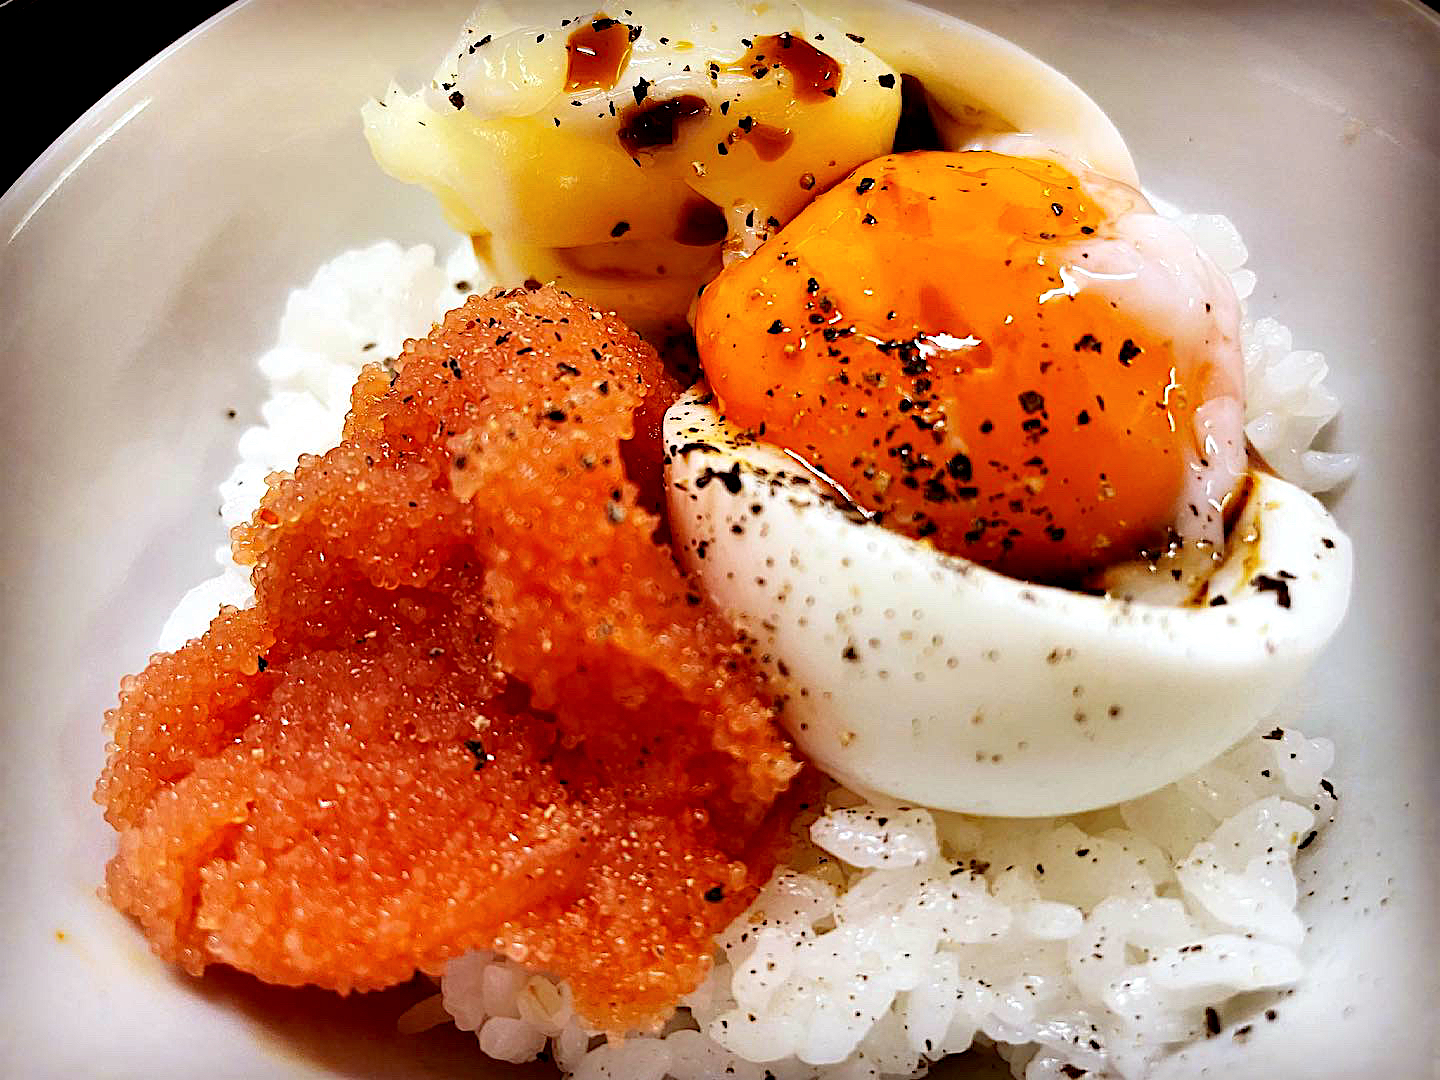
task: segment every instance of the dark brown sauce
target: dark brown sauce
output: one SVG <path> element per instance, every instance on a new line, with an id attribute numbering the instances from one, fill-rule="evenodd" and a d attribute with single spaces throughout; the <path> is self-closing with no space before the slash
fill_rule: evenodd
<path id="1" fill-rule="evenodd" d="M 570 34 L 567 42 L 568 64 L 565 89 L 567 93 L 596 88 L 606 90 L 615 86 L 630 57 L 633 34 L 632 27 L 598 13 L 588 22 L 582 24 Z"/>
<path id="2" fill-rule="evenodd" d="M 1252 463 L 1251 468 L 1240 480 L 1230 496 L 1223 502 L 1223 529 L 1228 538 L 1248 505 L 1255 486 L 1255 480 Z"/>
<path id="3" fill-rule="evenodd" d="M 728 234 L 728 224 L 723 209 L 703 196 L 694 195 L 682 206 L 673 237 L 678 243 L 688 246 L 708 246 L 721 243 Z"/>
<path id="4" fill-rule="evenodd" d="M 751 147 L 762 162 L 773 162 L 785 154 L 794 142 L 793 132 L 763 123 L 751 123 L 747 126 L 733 128 L 727 137 L 727 142 L 733 144 L 744 141 Z"/>
<path id="5" fill-rule="evenodd" d="M 902 103 L 900 116 L 893 141 L 892 152 L 899 153 L 950 149 L 945 146 L 932 115 L 928 92 L 919 78 L 909 74 L 901 74 Z"/>
<path id="6" fill-rule="evenodd" d="M 1002 118 L 980 106 L 963 104 L 957 106 L 958 110 L 948 108 L 933 98 L 918 78 L 907 74 L 901 74 L 902 107 L 892 147 L 894 153 L 956 149 L 972 139 L 987 135 L 1014 132 L 1014 127 Z"/>
<path id="7" fill-rule="evenodd" d="M 648 101 L 627 107 L 620 115 L 621 125 L 617 136 L 621 144 L 632 157 L 643 151 L 667 147 L 675 142 L 679 125 L 688 119 L 708 114 L 709 107 L 705 100 L 697 95 L 685 94 L 677 97 L 658 101 Z"/>
<path id="8" fill-rule="evenodd" d="M 766 35 L 755 38 L 753 46 L 732 70 L 746 70 L 756 79 L 764 78 L 772 69 L 781 68 L 788 72 L 792 96 L 799 102 L 813 102 L 836 97 L 842 68 L 836 60 L 801 37 L 786 32 L 776 35 Z"/>

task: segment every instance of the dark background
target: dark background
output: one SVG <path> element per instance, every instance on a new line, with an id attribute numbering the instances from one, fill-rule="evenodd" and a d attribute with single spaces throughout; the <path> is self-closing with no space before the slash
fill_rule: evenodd
<path id="1" fill-rule="evenodd" d="M 0 52 L 12 73 L 12 95 L 27 69 L 40 76 L 20 98 L 13 97 L 6 123 L 5 157 L 0 158 L 0 191 L 6 190 L 34 160 L 77 118 L 108 91 L 176 39 L 228 5 L 216 0 L 194 0 L 173 4 L 99 4 L 91 0 L 0 0 Z M 1331 3 L 1344 4 L 1347 0 L 1315 0 L 1315 17 L 1322 18 Z M 1425 0 L 1430 7 L 1440 10 L 1440 0 Z M 1266 0 L 1235 0 L 1263 4 Z"/>
<path id="2" fill-rule="evenodd" d="M 0 0 L 0 55 L 10 73 L 10 105 L 5 123 L 8 135 L 0 162 L 0 192 L 7 190 L 40 154 L 92 105 L 165 47 L 228 5 L 229 0 L 181 0 L 175 3 L 98 3 L 93 0 Z"/>

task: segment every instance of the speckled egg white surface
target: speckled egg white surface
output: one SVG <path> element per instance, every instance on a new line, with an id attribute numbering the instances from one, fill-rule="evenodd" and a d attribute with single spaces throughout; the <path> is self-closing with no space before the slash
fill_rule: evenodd
<path id="1" fill-rule="evenodd" d="M 121 673 L 139 667 L 175 599 L 210 569 L 216 486 L 233 464 L 235 439 L 264 393 L 250 360 L 272 340 L 287 291 L 335 253 L 386 237 L 445 246 L 449 235 L 422 192 L 406 190 L 372 167 L 357 108 L 395 79 L 418 86 L 470 8 L 468 1 L 417 6 L 388 0 L 250 0 L 231 9 L 100 102 L 0 200 L 0 341 L 12 365 L 5 385 L 4 660 L 0 769 L 0 1074 L 9 1076 L 422 1077 L 531 1075 L 476 1062 L 472 1041 L 395 1037 L 382 1000 L 338 1006 L 305 994 L 258 994 L 238 980 L 191 980 L 166 972 L 94 891 L 112 839 L 88 796 L 104 756 L 99 721 Z M 1038 7 L 1006 0 L 944 5 L 1051 62 L 1082 85 L 1118 123 L 1149 186 L 1187 208 L 1222 210 L 1240 225 L 1263 285 L 1256 300 L 1329 356 L 1345 409 L 1335 440 L 1365 454 L 1360 474 L 1333 504 L 1356 549 L 1354 604 L 1325 664 L 1284 705 L 1286 718 L 1336 742 L 1340 818 L 1310 853 L 1301 912 L 1311 928 L 1307 979 L 1270 1022 L 1239 1020 L 1162 1068 L 1166 1079 L 1417 1078 L 1433 1071 L 1433 1003 L 1440 998 L 1436 923 L 1440 654 L 1431 567 L 1437 563 L 1436 416 L 1433 192 L 1440 188 L 1440 143 L 1432 105 L 1440 96 L 1440 24 L 1408 0 L 1367 0 L 1342 6 L 1064 0 Z"/>
<path id="2" fill-rule="evenodd" d="M 1163 607 L 1027 584 L 868 523 L 787 453 L 726 424 L 709 394 L 690 394 L 669 410 L 665 426 L 671 520 L 682 558 L 748 635 L 783 696 L 782 720 L 806 754 L 852 789 L 967 813 L 1036 818 L 1092 810 L 1153 791 L 1204 765 L 1268 715 L 1298 684 L 1341 622 L 1350 594 L 1350 540 L 1317 500 L 1277 477 L 1259 475 L 1199 606 Z"/>

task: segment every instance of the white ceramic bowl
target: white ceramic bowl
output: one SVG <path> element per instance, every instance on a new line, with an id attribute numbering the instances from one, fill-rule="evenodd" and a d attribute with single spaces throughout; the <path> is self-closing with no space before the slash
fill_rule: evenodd
<path id="1" fill-rule="evenodd" d="M 249 0 L 215 18 L 97 104 L 0 201 L 0 352 L 14 368 L 4 387 L 3 679 L 0 736 L 0 1075 L 20 1077 L 505 1077 L 457 1033 L 405 1040 L 389 1031 L 403 991 L 348 1005 L 314 992 L 259 992 L 244 978 L 177 978 L 152 959 L 137 931 L 95 896 L 112 837 L 89 798 L 104 755 L 99 723 L 122 673 L 141 667 L 166 613 L 186 587 L 207 574 L 218 533 L 215 490 L 263 391 L 250 359 L 272 340 L 285 294 L 331 254 L 384 237 L 444 243 L 447 233 L 424 194 L 392 183 L 370 164 L 356 109 L 391 78 L 417 83 L 469 10 L 468 0 L 429 3 L 422 15 L 402 0 Z M 1435 910 L 1440 777 L 1440 641 L 1433 575 L 1437 560 L 1437 377 L 1435 192 L 1440 191 L 1440 21 L 1408 0 L 1327 4 L 1065 0 L 1040 6 L 1005 0 L 938 3 L 1021 44 L 1073 77 L 1107 109 L 1127 138 L 1148 186 L 1188 208 L 1224 210 L 1245 234 L 1261 284 L 1252 305 L 1295 328 L 1298 345 L 1327 351 L 1346 407 L 1334 441 L 1365 454 L 1361 475 L 1337 502 L 1358 551 L 1354 610 L 1295 714 L 1306 730 L 1337 742 L 1341 818 L 1308 858 L 1303 913 L 1311 926 L 1309 979 L 1239 1046 L 1229 1031 L 1170 1060 L 1163 1076 L 1421 1078 L 1435 1066 L 1431 1032 L 1440 986 Z"/>

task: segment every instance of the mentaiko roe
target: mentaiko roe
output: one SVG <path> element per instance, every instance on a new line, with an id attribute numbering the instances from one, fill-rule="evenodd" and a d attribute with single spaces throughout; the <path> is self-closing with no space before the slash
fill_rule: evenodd
<path id="1" fill-rule="evenodd" d="M 652 1023 L 705 975 L 715 935 L 742 911 L 779 856 L 791 808 L 782 797 L 799 767 L 775 726 L 772 706 L 735 633 L 685 578 L 658 537 L 659 419 L 677 389 L 653 351 L 616 319 L 550 288 L 475 296 L 385 370 L 367 367 L 356 384 L 342 445 L 275 478 L 251 523 L 235 531 L 236 558 L 253 566 L 254 608 L 223 610 L 204 635 L 122 682 L 120 704 L 106 716 L 113 743 L 96 794 L 120 840 L 106 877 L 112 902 L 138 918 L 159 954 L 195 974 L 217 961 L 282 984 L 318 984 L 343 992 L 393 985 L 471 948 L 489 948 L 570 981 L 578 1011 L 598 1028 L 619 1031 Z"/>

